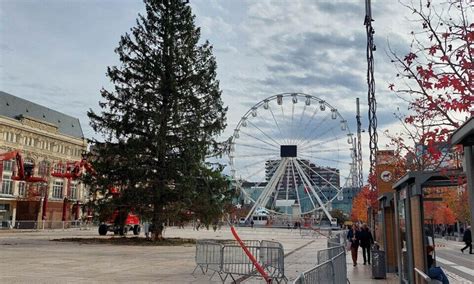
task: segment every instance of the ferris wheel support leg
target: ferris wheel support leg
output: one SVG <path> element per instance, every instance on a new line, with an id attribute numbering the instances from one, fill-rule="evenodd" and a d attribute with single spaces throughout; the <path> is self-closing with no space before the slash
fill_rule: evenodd
<path id="1" fill-rule="evenodd" d="M 304 176 L 304 172 L 300 165 L 297 163 L 295 163 L 296 168 L 298 172 L 300 172 L 301 175 L 304 180 L 308 185 L 309 189 L 310 187 L 311 192 L 316 199 L 321 208 L 325 214 L 328 218 L 330 221 L 332 218 L 332 217 L 320 198 L 317 194 L 314 188 L 309 180 L 305 174 Z"/>
<path id="2" fill-rule="evenodd" d="M 269 199 L 270 195 L 275 188 L 278 182 L 283 174 L 285 169 L 288 162 L 288 158 L 283 158 L 281 162 L 279 164 L 274 174 L 260 195 L 257 199 L 245 218 L 245 220 L 249 220 L 248 219 L 254 212 L 259 206 L 265 206 Z"/>

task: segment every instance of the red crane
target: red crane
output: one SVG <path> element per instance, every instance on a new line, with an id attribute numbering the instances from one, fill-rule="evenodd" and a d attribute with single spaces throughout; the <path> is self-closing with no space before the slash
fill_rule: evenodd
<path id="1" fill-rule="evenodd" d="M 134 235 L 138 235 L 140 232 L 140 221 L 139 216 L 133 213 L 133 209 L 131 212 L 122 211 L 118 208 L 113 211 L 111 216 L 104 222 L 99 225 L 99 235 L 106 235 L 109 230 L 117 234 L 124 235 L 129 231 L 133 231 Z M 70 194 L 70 181 L 81 177 L 85 170 L 95 176 L 96 172 L 85 156 L 79 161 L 65 163 L 65 170 L 56 171 L 52 171 L 51 175 L 55 177 L 64 178 L 68 178 L 68 186 L 67 193 Z M 118 198 L 120 191 L 116 188 L 110 185 L 109 192 L 113 198 Z M 64 200 L 63 207 L 63 221 L 65 221 L 67 206 L 67 199 Z M 124 218 L 123 222 L 118 222 L 119 218 Z M 127 212 L 126 216 L 121 214 Z"/>
<path id="2" fill-rule="evenodd" d="M 82 176 L 84 170 L 91 173 L 95 176 L 95 172 L 91 165 L 87 160 L 85 156 L 79 161 L 71 162 L 66 162 L 64 172 L 62 166 L 61 166 L 59 171 L 55 171 L 54 168 L 51 172 L 51 176 L 61 178 L 66 178 L 68 182 L 67 187 L 66 197 L 64 199 L 63 204 L 62 221 L 66 221 L 66 217 L 68 198 L 71 193 L 71 180 L 74 180 Z M 75 219 L 79 219 L 79 200 L 76 205 Z M 45 207 L 47 202 L 45 198 Z"/>
<path id="3" fill-rule="evenodd" d="M 15 159 L 16 163 L 16 171 L 14 171 L 12 176 L 12 180 L 20 181 L 24 181 L 28 183 L 46 182 L 46 178 L 38 177 L 33 176 L 34 172 L 34 164 L 30 162 L 24 162 L 23 158 L 20 151 L 13 151 L 0 154 L 0 162 L 6 161 L 10 160 Z"/>

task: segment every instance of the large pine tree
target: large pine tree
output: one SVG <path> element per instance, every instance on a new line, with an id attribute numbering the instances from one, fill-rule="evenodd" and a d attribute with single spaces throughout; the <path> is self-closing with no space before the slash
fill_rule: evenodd
<path id="1" fill-rule="evenodd" d="M 194 16 L 187 1 L 177 0 L 145 0 L 146 14 L 138 16 L 136 26 L 122 36 L 116 51 L 122 64 L 107 68 L 107 74 L 114 86 L 113 90 L 102 89 L 101 113 L 90 110 L 88 114 L 93 129 L 103 135 L 102 142 L 95 140 L 94 166 L 97 174 L 91 183 L 92 192 L 97 191 L 106 196 L 110 185 L 119 188 L 121 195 L 117 202 L 144 215 L 149 210 L 156 229 L 155 239 L 161 238 L 162 226 L 167 211 L 178 204 L 183 208 L 190 208 L 199 202 L 202 181 L 215 186 L 209 187 L 217 201 L 221 201 L 226 194 L 226 184 L 216 175 L 217 169 L 211 169 L 205 165 L 205 157 L 218 145 L 214 138 L 224 130 L 226 109 L 223 105 L 216 73 L 216 62 L 209 42 L 199 43 L 200 29 L 195 27 Z"/>

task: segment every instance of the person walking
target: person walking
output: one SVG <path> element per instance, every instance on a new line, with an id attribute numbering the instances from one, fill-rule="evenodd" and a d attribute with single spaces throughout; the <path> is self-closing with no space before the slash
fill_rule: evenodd
<path id="1" fill-rule="evenodd" d="M 374 242 L 373 237 L 367 225 L 368 224 L 363 224 L 362 230 L 360 232 L 360 245 L 362 249 L 364 262 L 363 265 L 369 264 L 370 266 L 370 248 L 371 246 Z"/>
<path id="2" fill-rule="evenodd" d="M 353 262 L 353 264 L 354 268 L 357 264 L 358 251 L 360 236 L 360 232 L 357 225 L 354 224 L 350 230 L 348 231 L 347 238 L 350 243 L 351 243 L 350 247 L 351 251 L 351 255 Z"/>
<path id="3" fill-rule="evenodd" d="M 471 228 L 469 225 L 465 230 L 463 236 L 463 242 L 465 242 L 466 246 L 460 250 L 462 251 L 460 252 L 464 253 L 464 250 L 468 248 L 469 248 L 469 253 L 472 254 L 473 254 L 472 247 L 472 241 Z"/>

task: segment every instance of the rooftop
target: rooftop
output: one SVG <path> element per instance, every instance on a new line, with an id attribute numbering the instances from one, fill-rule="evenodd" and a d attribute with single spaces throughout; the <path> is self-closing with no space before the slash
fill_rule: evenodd
<path id="1" fill-rule="evenodd" d="M 27 117 L 48 123 L 57 127 L 60 134 L 66 135 L 78 138 L 83 138 L 84 136 L 79 119 L 70 116 L 51 109 L 12 95 L 2 91 L 0 91 L 0 116 L 2 116 L 18 120 L 22 117 Z"/>

